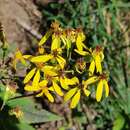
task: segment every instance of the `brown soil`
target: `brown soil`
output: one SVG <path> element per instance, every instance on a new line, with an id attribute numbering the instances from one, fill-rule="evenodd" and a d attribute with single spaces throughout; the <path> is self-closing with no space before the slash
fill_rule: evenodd
<path id="1" fill-rule="evenodd" d="M 2 23 L 3 24 L 6 35 L 7 38 L 9 43 L 14 44 L 12 43 L 17 43 L 18 47 L 21 47 L 19 48 L 24 49 L 24 47 L 22 47 L 26 45 L 31 43 L 28 42 L 30 42 L 27 37 L 27 33 L 25 33 L 24 29 L 19 25 L 17 21 L 23 22 L 28 26 L 37 31 L 39 28 L 39 23 L 41 18 L 41 14 L 40 13 L 37 9 L 36 5 L 33 2 L 33 0 L 0 0 L 0 20 Z"/>

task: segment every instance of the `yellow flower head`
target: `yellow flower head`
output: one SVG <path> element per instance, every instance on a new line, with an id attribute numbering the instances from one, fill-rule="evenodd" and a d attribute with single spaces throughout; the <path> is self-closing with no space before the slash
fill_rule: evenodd
<path id="1" fill-rule="evenodd" d="M 54 102 L 54 98 L 50 92 L 50 88 L 48 86 L 48 81 L 46 80 L 44 80 L 40 82 L 39 83 L 37 86 L 33 86 L 28 84 L 27 83 L 24 89 L 27 91 L 32 92 L 30 91 L 35 92 L 39 92 L 36 96 L 36 97 L 40 97 L 44 95 L 44 96 L 48 97 L 47 98 L 50 102 Z"/>
<path id="2" fill-rule="evenodd" d="M 101 101 L 103 90 L 104 87 L 105 89 L 106 94 L 105 94 L 107 98 L 109 94 L 109 92 L 108 79 L 106 74 L 104 73 L 99 76 L 99 81 L 97 86 L 96 95 L 96 99 L 99 103 L 100 99 Z"/>
<path id="3" fill-rule="evenodd" d="M 72 43 L 76 41 L 76 34 L 74 29 L 72 28 L 67 28 L 69 29 L 65 29 L 64 33 L 67 39 L 69 39 Z"/>
<path id="4" fill-rule="evenodd" d="M 77 82 L 73 88 L 69 88 L 71 89 L 66 93 L 64 97 L 64 101 L 66 102 L 71 99 L 72 99 L 70 104 L 70 108 L 75 108 L 77 105 L 79 101 L 81 96 L 81 92 L 83 91 L 86 96 L 89 96 L 90 95 L 90 91 L 86 89 L 88 88 L 86 88 L 83 80 L 82 83 L 79 83 L 79 81 L 77 77 L 75 77 L 75 79 Z"/>
<path id="5" fill-rule="evenodd" d="M 30 58 L 32 56 L 30 55 L 23 55 L 21 51 L 17 48 L 16 52 L 13 59 L 13 68 L 16 69 L 16 65 L 19 60 L 23 65 L 27 66 L 26 65 L 26 60 Z"/>
<path id="6" fill-rule="evenodd" d="M 47 31 L 38 44 L 38 49 L 35 56 L 29 55 L 23 55 L 18 49 L 15 55 L 13 64 L 15 69 L 17 61 L 21 61 L 25 66 L 27 60 L 29 64 L 30 70 L 26 75 L 24 79 L 25 89 L 27 91 L 36 92 L 36 96 L 45 96 L 50 102 L 54 102 L 53 94 L 56 94 L 60 96 L 64 96 L 64 102 L 70 100 L 70 107 L 74 109 L 77 105 L 82 95 L 89 96 L 91 92 L 89 91 L 89 85 L 98 83 L 97 87 L 96 96 L 96 100 L 101 101 L 103 90 L 104 87 L 106 92 L 106 98 L 109 93 L 108 80 L 106 74 L 103 73 L 103 69 L 102 63 L 104 58 L 103 49 L 102 47 L 98 46 L 94 49 L 88 48 L 85 43 L 85 35 L 81 28 L 69 28 L 65 29 L 61 27 L 58 21 L 54 21 L 51 25 L 50 29 Z M 47 41 L 48 45 L 44 45 Z M 90 62 L 90 66 L 88 66 L 89 64 Z M 95 76 L 94 74 L 95 71 Z"/>
<path id="7" fill-rule="evenodd" d="M 29 83 L 32 78 L 33 78 L 32 84 L 33 86 L 37 86 L 40 80 L 40 76 L 41 78 L 40 73 L 40 72 L 44 72 L 44 68 L 47 66 L 43 63 L 35 63 L 35 67 L 32 68 L 26 75 L 23 82 L 25 83 L 23 84 Z"/>
<path id="8" fill-rule="evenodd" d="M 59 48 L 52 51 L 53 58 L 59 63 L 59 64 L 62 69 L 63 69 L 66 63 L 66 60 L 62 57 L 60 55 L 62 51 L 61 48 Z"/>
<path id="9" fill-rule="evenodd" d="M 69 89 L 69 85 L 74 85 L 78 83 L 79 82 L 77 78 L 76 77 L 70 78 L 67 77 L 66 72 L 65 70 L 60 69 L 56 70 L 58 71 L 58 75 L 60 84 L 63 89 L 68 90 Z"/>
<path id="10" fill-rule="evenodd" d="M 75 30 L 76 34 L 76 44 L 77 48 L 79 51 L 83 51 L 83 48 L 87 48 L 86 47 L 83 42 L 85 40 L 85 36 L 81 28 L 78 28 Z"/>
<path id="11" fill-rule="evenodd" d="M 54 32 L 53 36 L 52 34 L 52 38 L 51 51 L 58 49 L 59 47 L 60 49 L 61 43 L 61 38 L 60 38 L 62 34 L 62 31 L 56 31 L 58 32 Z"/>
<path id="12" fill-rule="evenodd" d="M 93 50 L 92 54 L 92 58 L 89 68 L 89 73 L 90 71 L 89 75 L 93 75 L 93 74 L 95 70 L 96 67 L 96 71 L 100 73 L 101 75 L 102 71 L 102 67 L 101 62 L 103 61 L 104 57 L 103 51 L 102 47 L 98 46 Z"/>

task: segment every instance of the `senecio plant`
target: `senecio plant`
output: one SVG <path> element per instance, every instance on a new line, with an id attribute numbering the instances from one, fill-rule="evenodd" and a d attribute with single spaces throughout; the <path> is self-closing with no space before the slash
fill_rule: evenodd
<path id="1" fill-rule="evenodd" d="M 96 99 L 99 103 L 102 97 L 103 91 L 104 89 L 106 98 L 109 94 L 108 78 L 108 74 L 104 71 L 103 62 L 104 56 L 103 51 L 103 47 L 97 46 L 94 48 L 88 48 L 85 43 L 85 36 L 81 28 L 75 28 L 77 29 L 69 28 L 65 29 L 61 27 L 59 23 L 56 21 L 51 24 L 51 27 L 42 38 L 38 44 L 38 48 L 36 54 L 37 55 L 23 55 L 20 50 L 17 50 L 13 61 L 13 65 L 16 70 L 16 65 L 18 61 L 21 61 L 29 70 L 26 75 L 23 81 L 25 85 L 24 90 L 31 92 L 36 92 L 36 97 L 45 96 L 50 102 L 54 102 L 55 95 L 63 96 L 64 102 L 70 101 L 70 108 L 75 108 L 82 96 L 88 96 L 92 93 L 90 88 L 94 83 L 97 87 L 96 92 Z"/>

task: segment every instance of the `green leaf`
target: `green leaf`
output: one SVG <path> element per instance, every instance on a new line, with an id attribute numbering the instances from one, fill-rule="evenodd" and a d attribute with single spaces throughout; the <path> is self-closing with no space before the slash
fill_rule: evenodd
<path id="1" fill-rule="evenodd" d="M 53 121 L 59 120 L 63 119 L 61 117 L 57 115 L 47 111 L 43 109 L 39 109 L 41 110 L 35 108 L 35 104 L 36 105 L 30 98 L 26 97 L 24 98 L 15 99 L 8 101 L 8 105 L 11 107 L 19 106 L 23 112 L 24 114 L 22 121 L 22 122 L 31 123 L 39 123 Z"/>
<path id="2" fill-rule="evenodd" d="M 114 124 L 112 130 L 122 130 L 123 126 L 124 126 L 125 120 L 123 116 L 119 114 L 114 122 Z"/>
<path id="3" fill-rule="evenodd" d="M 32 126 L 24 123 L 19 123 L 21 124 L 16 124 L 16 125 L 18 128 L 18 130 L 35 130 Z"/>
<path id="4" fill-rule="evenodd" d="M 54 114 L 45 110 L 35 110 L 37 109 L 30 110 L 32 111 L 26 109 L 25 111 L 24 109 L 25 118 L 25 122 L 30 123 L 39 123 L 52 121 L 61 120 L 62 118 L 61 117 Z"/>
<path id="5" fill-rule="evenodd" d="M 3 101 L 4 100 L 5 90 L 6 92 L 6 87 L 2 84 L 0 84 L 0 97 Z"/>

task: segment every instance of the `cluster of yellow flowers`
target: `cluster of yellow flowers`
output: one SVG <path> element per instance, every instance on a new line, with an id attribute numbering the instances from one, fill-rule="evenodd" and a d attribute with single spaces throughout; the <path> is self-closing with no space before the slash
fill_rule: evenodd
<path id="1" fill-rule="evenodd" d="M 81 28 L 74 29 L 70 28 L 65 29 L 61 28 L 59 23 L 56 21 L 51 24 L 50 29 L 42 38 L 38 44 L 38 50 L 35 56 L 31 55 L 23 55 L 18 49 L 14 57 L 13 64 L 14 68 L 16 68 L 16 62 L 21 61 L 25 66 L 29 61 L 29 65 L 28 67 L 30 70 L 26 75 L 24 79 L 25 89 L 26 91 L 39 92 L 36 96 L 38 97 L 44 95 L 50 102 L 54 102 L 54 94 L 65 97 L 64 98 L 65 103 L 70 100 L 70 107 L 75 108 L 79 102 L 82 92 L 88 97 L 91 93 L 88 87 L 92 85 L 97 83 L 96 98 L 97 101 L 100 101 L 103 93 L 103 88 L 105 88 L 105 94 L 107 98 L 109 91 L 108 80 L 108 76 L 102 69 L 102 63 L 104 58 L 103 49 L 102 47 L 98 46 L 93 49 L 89 48 L 84 44 L 85 36 Z"/>

